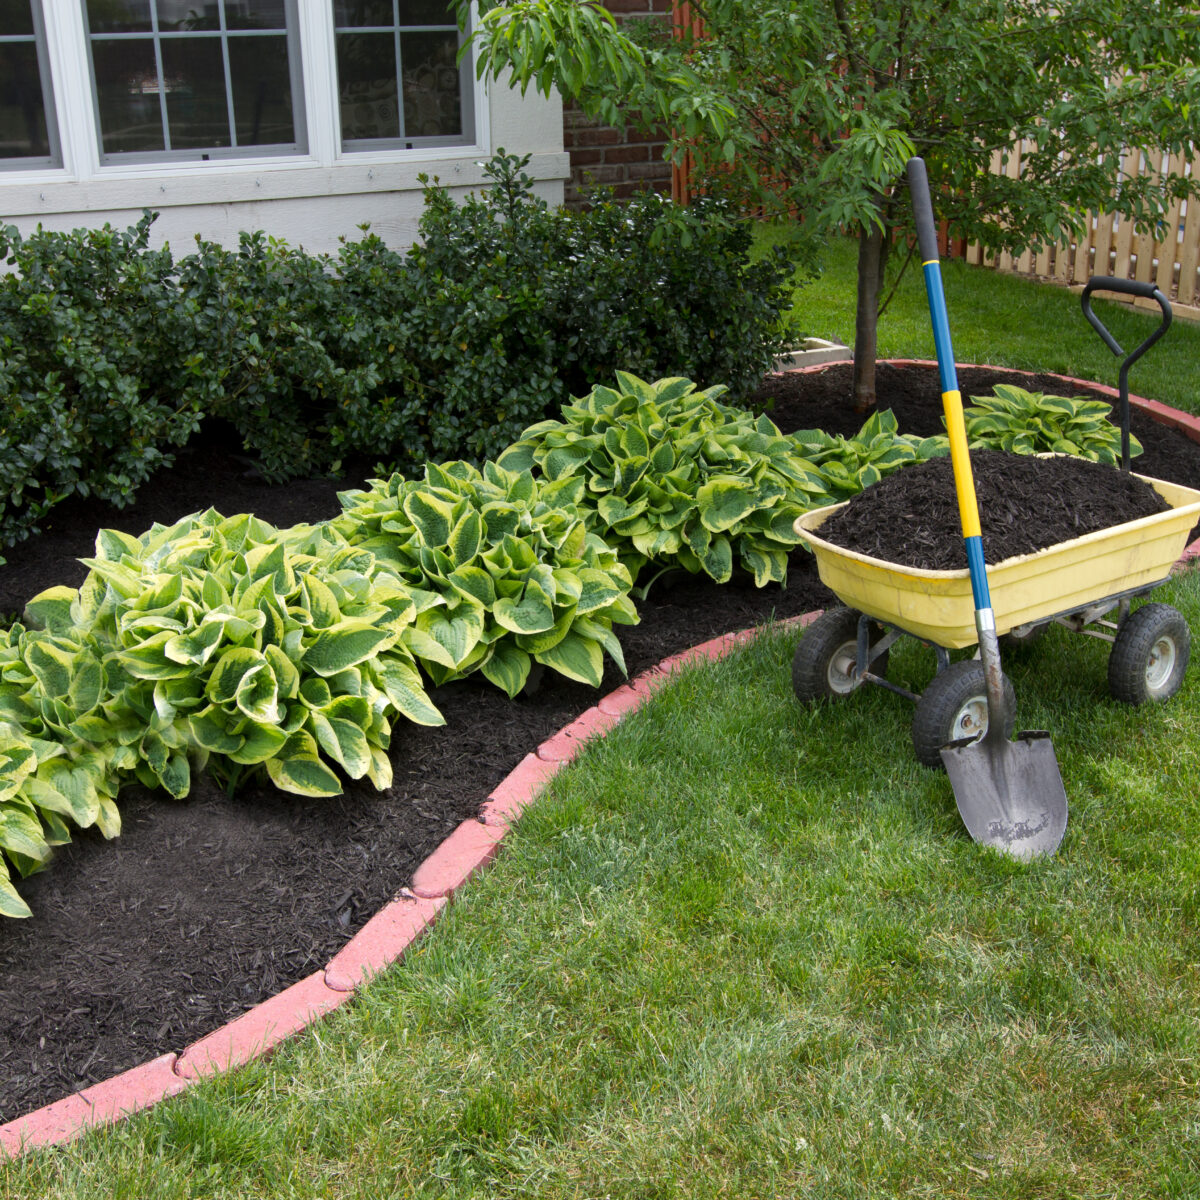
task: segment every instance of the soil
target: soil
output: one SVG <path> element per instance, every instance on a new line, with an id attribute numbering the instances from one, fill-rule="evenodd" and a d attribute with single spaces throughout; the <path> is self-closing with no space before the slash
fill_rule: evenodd
<path id="1" fill-rule="evenodd" d="M 1069 457 L 1039 458 L 990 449 L 971 453 L 971 464 L 978 505 L 985 563 L 992 564 L 1170 509 L 1152 485 L 1118 468 Z M 820 535 L 837 546 L 907 566 L 929 570 L 961 570 L 967 567 L 952 463 L 945 457 L 907 467 L 858 494 L 821 526 Z"/>
<path id="2" fill-rule="evenodd" d="M 410 881 L 412 871 L 460 821 L 475 815 L 492 788 L 535 746 L 587 708 L 602 694 L 549 674 L 536 694 L 511 701 L 487 683 L 467 680 L 432 693 L 448 724 L 438 730 L 413 726 L 394 740 L 394 785 L 384 794 L 354 782 L 335 800 L 308 800 L 260 786 L 229 797 L 203 777 L 183 802 L 132 786 L 122 794 L 123 833 L 111 842 L 84 830 L 44 871 L 19 885 L 35 917 L 0 923 L 0 1121 L 5 1121 L 165 1052 L 179 1049 L 324 965 L 368 918 Z M 230 450 L 229 434 L 214 429 L 141 490 L 135 506 L 121 511 L 77 500 L 55 509 L 41 535 L 5 552 L 8 564 L 0 568 L 0 612 L 18 613 L 28 599 L 51 584 L 79 585 L 98 528 L 115 527 L 135 534 L 211 505 L 226 514 L 248 510 L 279 526 L 327 518 L 338 512 L 337 491 L 361 485 L 362 477 L 268 485 Z M 807 554 L 792 557 L 787 588 L 757 589 L 745 578 L 720 587 L 696 578 L 654 589 L 640 606 L 641 625 L 619 630 L 630 675 L 710 636 L 817 609 L 831 602 Z M 838 433 L 856 433 L 863 419 L 849 412 L 850 367 L 839 364 L 817 374 L 771 376 L 757 396 L 783 430 L 819 427 Z M 894 409 L 903 432 L 940 433 L 940 398 L 935 370 L 880 365 L 880 399 Z M 1200 446 L 1135 414 L 1132 428 L 1148 450 L 1134 465 L 1145 473 L 1200 487 Z M 1012 373 L 962 370 L 963 395 L 986 391 Z M 1062 393 L 1059 381 L 1036 379 L 1025 387 Z M 618 687 L 623 678 L 610 667 L 602 691 Z"/>

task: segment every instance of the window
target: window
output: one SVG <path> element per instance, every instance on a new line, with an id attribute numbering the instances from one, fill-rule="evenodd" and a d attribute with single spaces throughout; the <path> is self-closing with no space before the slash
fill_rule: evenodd
<path id="1" fill-rule="evenodd" d="M 0 0 L 0 166 L 22 168 L 56 165 L 60 158 L 44 32 L 41 26 L 40 4 L 24 0 Z"/>
<path id="2" fill-rule="evenodd" d="M 101 162 L 140 158 L 193 160 L 267 153 L 301 153 L 305 145 L 294 0 L 87 0 L 85 7 Z"/>
<path id="3" fill-rule="evenodd" d="M 474 140 L 470 63 L 459 66 L 456 59 L 462 42 L 456 21 L 454 5 L 446 0 L 333 0 L 341 135 L 343 147 L 351 151 L 470 143 Z"/>

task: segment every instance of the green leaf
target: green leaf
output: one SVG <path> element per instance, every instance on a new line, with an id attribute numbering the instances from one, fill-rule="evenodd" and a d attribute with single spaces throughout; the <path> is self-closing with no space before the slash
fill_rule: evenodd
<path id="1" fill-rule="evenodd" d="M 536 660 L 567 677 L 598 688 L 603 678 L 603 655 L 600 646 L 593 640 L 571 633 L 551 648 L 535 655 Z"/>
<path id="2" fill-rule="evenodd" d="M 347 621 L 320 633 L 304 652 L 303 667 L 323 676 L 329 676 L 363 662 L 396 641 L 395 633 Z"/>
<path id="3" fill-rule="evenodd" d="M 508 642 L 501 642 L 493 646 L 489 655 L 481 664 L 480 671 L 491 683 L 505 691 L 510 698 L 515 698 L 525 685 L 531 668 L 532 659 L 525 651 Z"/>

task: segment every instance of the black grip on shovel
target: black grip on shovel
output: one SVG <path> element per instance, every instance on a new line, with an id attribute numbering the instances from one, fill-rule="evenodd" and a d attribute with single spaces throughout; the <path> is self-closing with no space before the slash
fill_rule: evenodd
<path id="1" fill-rule="evenodd" d="M 922 263 L 938 260 L 938 248 L 936 230 L 926 167 L 922 158 L 915 157 L 908 160 L 907 165 L 908 180 Z"/>

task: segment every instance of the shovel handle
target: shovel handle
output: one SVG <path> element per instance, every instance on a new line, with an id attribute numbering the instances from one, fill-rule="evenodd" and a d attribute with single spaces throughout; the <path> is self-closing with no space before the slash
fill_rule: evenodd
<path id="1" fill-rule="evenodd" d="M 925 162 L 920 158 L 911 158 L 906 165 L 938 364 L 940 384 L 951 453 L 961 526 L 965 542 L 976 613 L 991 612 L 991 603 L 983 555 L 980 521 L 950 334 L 947 310 L 941 276 L 933 211 Z"/>

